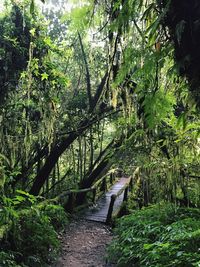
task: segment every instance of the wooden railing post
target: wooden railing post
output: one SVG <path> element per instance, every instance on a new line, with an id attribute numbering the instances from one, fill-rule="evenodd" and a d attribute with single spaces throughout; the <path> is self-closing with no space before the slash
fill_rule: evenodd
<path id="1" fill-rule="evenodd" d="M 101 189 L 101 191 L 105 192 L 106 190 L 107 185 L 106 182 L 106 178 L 105 176 L 102 182 Z"/>
<path id="2" fill-rule="evenodd" d="M 92 202 L 95 203 L 96 197 L 96 191 L 97 191 L 95 187 L 93 190 L 93 197 Z"/>
<path id="3" fill-rule="evenodd" d="M 131 192 L 133 188 L 133 177 L 131 176 L 129 186 Z"/>
<path id="4" fill-rule="evenodd" d="M 114 204 L 116 199 L 116 195 L 111 195 L 111 199 L 109 207 L 107 216 L 106 220 L 106 224 L 110 224 L 110 223 L 112 220 L 112 215 Z"/>
<path id="5" fill-rule="evenodd" d="M 75 193 L 73 192 L 72 191 L 69 195 L 69 197 L 68 202 L 66 206 L 66 210 L 70 213 L 74 210 L 75 204 Z"/>
<path id="6" fill-rule="evenodd" d="M 110 183 L 112 186 L 113 180 L 113 173 L 111 171 L 110 176 Z"/>
<path id="7" fill-rule="evenodd" d="M 127 201 L 128 197 L 128 191 L 129 187 L 127 186 L 124 191 L 124 194 L 123 201 Z"/>

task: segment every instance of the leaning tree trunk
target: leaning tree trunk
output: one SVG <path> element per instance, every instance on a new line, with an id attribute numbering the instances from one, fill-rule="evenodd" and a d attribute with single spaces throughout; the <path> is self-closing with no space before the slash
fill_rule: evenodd
<path id="1" fill-rule="evenodd" d="M 78 128 L 76 131 L 72 132 L 66 137 L 56 144 L 54 146 L 51 150 L 50 153 L 46 159 L 45 163 L 39 172 L 36 176 L 32 186 L 29 192 L 30 194 L 34 195 L 38 195 L 40 191 L 46 180 L 49 176 L 54 167 L 58 161 L 60 156 L 65 152 L 76 139 L 98 119 L 100 119 L 98 116 L 100 115 L 98 114 L 91 119 L 87 119 L 83 121 L 80 123 Z"/>
<path id="2" fill-rule="evenodd" d="M 31 189 L 30 190 L 30 194 L 37 195 L 38 195 L 40 191 L 46 180 L 49 176 L 52 170 L 56 164 L 60 156 L 64 153 L 66 149 L 70 147 L 70 146 L 78 136 L 79 136 L 96 120 L 96 116 L 92 118 L 94 119 L 88 120 L 90 119 L 85 120 L 79 125 L 78 130 L 73 132 L 68 135 L 68 137 L 64 138 L 57 144 L 53 147 L 48 156 L 44 165 L 39 172 L 35 178 L 34 182 Z"/>
<path id="3" fill-rule="evenodd" d="M 52 170 L 56 164 L 59 158 L 64 152 L 78 136 L 78 132 L 77 134 L 76 132 L 71 134 L 59 144 L 54 146 L 46 160 L 45 164 L 44 165 L 39 172 L 35 178 L 34 182 L 31 189 L 30 190 L 30 194 L 34 195 L 38 195 L 40 191 L 46 180 L 49 176 Z"/>

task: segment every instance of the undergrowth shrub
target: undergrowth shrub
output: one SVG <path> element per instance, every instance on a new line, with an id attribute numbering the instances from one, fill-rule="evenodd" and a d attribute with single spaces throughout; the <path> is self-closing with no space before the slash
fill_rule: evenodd
<path id="1" fill-rule="evenodd" d="M 49 217 L 51 223 L 55 230 L 58 231 L 62 230 L 69 221 L 69 218 L 67 214 L 63 208 L 64 207 L 62 207 L 58 205 L 49 204 L 47 205 L 42 205 L 40 208 L 40 209 L 43 213 L 44 214 Z"/>
<path id="2" fill-rule="evenodd" d="M 14 252 L 5 251 L 7 252 L 1 251 L 0 254 L 0 266 L 3 267 L 22 267 L 16 263 L 14 254 L 12 253 Z"/>
<path id="3" fill-rule="evenodd" d="M 2 208 L 0 211 L 0 229 L 6 229 L 6 231 L 0 238 L 0 266 L 5 267 L 44 267 L 55 259 L 59 251 L 60 246 L 57 232 L 63 229 L 66 223 L 68 223 L 68 217 L 64 210 L 61 206 L 49 204 L 37 204 L 36 199 L 32 196 L 29 197 L 28 193 L 22 192 L 19 195 L 12 199 L 6 198 L 2 200 Z"/>
<path id="4" fill-rule="evenodd" d="M 116 238 L 110 246 L 108 250 L 110 260 L 116 262 L 117 266 L 128 267 L 126 266 L 173 267 L 181 267 L 200 266 L 200 210 L 189 208 L 177 208 L 173 205 L 167 204 L 162 204 L 145 208 L 130 215 L 126 216 L 119 220 L 116 229 Z"/>
<path id="5" fill-rule="evenodd" d="M 29 266 L 41 266 L 45 263 L 50 261 L 54 259 L 59 248 L 59 240 L 58 242 L 57 234 L 54 229 L 50 222 L 50 218 L 42 213 L 37 209 L 33 208 L 21 211 L 9 234 L 9 238 L 11 241 L 11 245 L 13 250 L 18 253 L 17 261 L 23 262 Z"/>

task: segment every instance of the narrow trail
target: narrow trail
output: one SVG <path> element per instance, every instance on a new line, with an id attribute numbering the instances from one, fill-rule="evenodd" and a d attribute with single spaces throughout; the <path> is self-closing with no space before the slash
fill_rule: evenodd
<path id="1" fill-rule="evenodd" d="M 75 219 L 69 224 L 64 233 L 60 236 L 62 249 L 61 255 L 57 262 L 53 267 L 112 267 L 116 265 L 106 263 L 106 246 L 112 241 L 112 236 L 111 229 L 101 222 L 106 222 L 106 220 L 110 203 L 111 197 L 113 194 L 117 195 L 120 190 L 128 183 L 130 182 L 130 179 L 122 177 L 116 181 L 106 193 L 99 198 L 94 206 L 89 208 L 81 214 L 82 218 Z M 124 197 L 124 193 L 123 191 L 117 198 L 113 207 L 113 211 L 117 211 L 123 202 Z"/>
<path id="2" fill-rule="evenodd" d="M 116 266 L 107 263 L 105 258 L 106 254 L 106 246 L 111 242 L 112 238 L 112 234 L 109 227 L 101 223 L 84 220 L 73 220 L 67 227 L 64 233 L 60 236 L 62 249 L 61 255 L 56 264 L 51 267 L 111 267 Z"/>

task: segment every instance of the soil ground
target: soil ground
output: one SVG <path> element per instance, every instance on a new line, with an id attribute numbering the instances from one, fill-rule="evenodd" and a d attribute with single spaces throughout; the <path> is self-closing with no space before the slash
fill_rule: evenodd
<path id="1" fill-rule="evenodd" d="M 108 263 L 105 257 L 106 255 L 106 246 L 112 241 L 112 236 L 111 229 L 107 226 L 101 223 L 84 220 L 73 220 L 67 227 L 60 237 L 61 240 L 62 250 L 60 257 L 56 263 L 52 267 L 110 267 L 116 266 Z"/>

